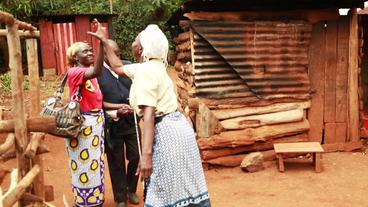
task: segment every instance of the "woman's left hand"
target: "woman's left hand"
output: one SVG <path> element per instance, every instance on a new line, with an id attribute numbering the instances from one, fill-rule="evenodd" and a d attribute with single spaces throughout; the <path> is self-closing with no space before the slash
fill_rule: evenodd
<path id="1" fill-rule="evenodd" d="M 96 18 L 95 20 L 94 18 L 93 23 L 92 21 L 93 26 L 97 27 L 97 28 L 96 32 L 92 32 L 90 31 L 86 33 L 88 34 L 95 37 L 101 41 L 103 42 L 107 42 L 105 41 L 107 40 L 105 36 L 106 30 L 106 28 L 102 26 L 101 25 Z"/>
<path id="2" fill-rule="evenodd" d="M 150 155 L 145 155 L 143 154 L 140 159 L 140 161 L 137 170 L 136 174 L 137 176 L 140 172 L 141 180 L 142 181 L 146 179 L 149 178 L 152 173 L 153 168 L 152 165 L 152 156 Z"/>

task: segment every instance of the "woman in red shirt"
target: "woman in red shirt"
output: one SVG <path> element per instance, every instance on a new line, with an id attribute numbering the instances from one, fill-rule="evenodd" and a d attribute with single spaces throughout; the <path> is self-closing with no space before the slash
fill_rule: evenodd
<path id="1" fill-rule="evenodd" d="M 103 173 L 104 169 L 104 163 L 102 157 L 104 150 L 104 134 L 103 129 L 104 117 L 102 111 L 102 95 L 96 77 L 101 75 L 104 56 L 104 47 L 105 41 L 100 41 L 100 45 L 96 62 L 93 67 L 93 54 L 91 46 L 83 42 L 77 42 L 68 48 L 67 53 L 67 59 L 70 67 L 67 72 L 67 83 L 69 87 L 70 98 L 72 99 L 74 94 L 81 88 L 81 95 L 80 106 L 82 114 L 85 120 L 82 126 L 80 135 L 76 138 L 70 139 L 66 141 L 66 148 L 69 158 L 69 166 L 71 170 L 72 184 L 72 189 L 74 197 L 74 206 L 102 206 L 104 199 L 104 177 Z"/>

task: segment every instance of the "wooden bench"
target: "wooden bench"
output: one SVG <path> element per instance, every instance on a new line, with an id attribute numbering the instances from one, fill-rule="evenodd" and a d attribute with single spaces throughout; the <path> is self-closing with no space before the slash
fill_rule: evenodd
<path id="1" fill-rule="evenodd" d="M 283 154 L 292 153 L 311 153 L 313 157 L 313 162 L 315 166 L 315 171 L 317 172 L 321 172 L 322 168 L 321 160 L 322 156 L 322 154 L 324 151 L 322 147 L 319 142 L 300 142 L 298 143 L 280 143 L 274 144 L 274 148 L 276 155 L 278 159 L 279 170 L 280 172 L 284 172 L 285 170 L 284 165 Z"/>

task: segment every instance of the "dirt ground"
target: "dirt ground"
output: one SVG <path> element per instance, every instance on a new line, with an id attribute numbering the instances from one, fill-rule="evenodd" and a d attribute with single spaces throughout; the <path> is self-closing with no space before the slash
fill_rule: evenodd
<path id="1" fill-rule="evenodd" d="M 246 173 L 241 171 L 240 168 L 212 169 L 206 171 L 205 173 L 213 207 L 246 207 L 250 206 L 295 207 L 341 207 L 355 207 L 368 206 L 367 198 L 368 190 L 368 158 L 366 153 L 368 150 L 365 149 L 359 152 L 345 153 L 331 153 L 323 155 L 323 165 L 324 169 L 322 173 L 315 173 L 311 164 L 307 162 L 303 162 L 299 160 L 287 162 L 285 166 L 286 171 L 283 173 L 278 172 L 275 162 L 268 163 L 265 170 L 255 173 Z M 69 169 L 67 167 L 67 155 L 65 151 L 63 139 L 47 136 L 45 142 L 52 152 L 41 156 L 44 162 L 44 168 L 45 184 L 49 185 L 53 185 L 54 189 L 55 200 L 50 203 L 57 207 L 64 207 L 63 196 L 64 195 L 69 206 L 72 206 L 72 198 Z M 106 173 L 106 196 L 105 207 L 114 207 L 110 179 L 108 173 Z M 55 89 L 55 83 L 42 82 L 41 86 L 43 89 L 41 96 L 45 97 L 51 95 Z M 11 101 L 9 95 L 5 98 L 1 93 L 0 105 L 5 106 L 11 106 Z M 3 191 L 7 189 L 9 181 L 9 175 L 2 185 Z M 13 160 L 5 163 L 7 166 L 16 167 L 16 162 Z M 138 194 L 142 199 L 142 185 L 138 183 Z M 141 199 L 141 204 L 136 206 L 143 206 L 143 202 Z M 132 207 L 135 205 L 128 205 L 128 207 Z"/>
<path id="2" fill-rule="evenodd" d="M 344 153 L 333 153 L 325 154 L 323 158 L 323 163 L 324 169 L 322 173 L 315 173 L 311 164 L 306 161 L 304 162 L 291 160 L 286 165 L 286 171 L 283 173 L 278 172 L 275 162 L 269 163 L 265 170 L 255 173 L 247 173 L 243 172 L 238 168 L 216 169 L 207 170 L 205 173 L 213 207 L 244 207 L 248 206 L 299 207 L 341 207 L 355 207 L 368 206 L 367 202 L 368 186 L 368 158 L 365 151 L 360 152 Z M 43 155 L 45 183 L 54 186 L 55 200 L 51 203 L 58 207 L 64 206 L 63 199 L 63 194 L 71 207 L 72 197 L 70 186 L 70 175 L 67 166 L 67 156 L 64 147 L 64 140 L 47 136 L 46 143 L 51 148 L 51 153 Z M 106 179 L 106 187 L 107 191 L 106 196 L 105 207 L 114 207 L 110 179 L 107 174 Z M 138 194 L 142 199 L 142 185 L 138 183 Z M 5 164 L 15 166 L 15 161 L 9 161 Z M 4 190 L 8 187 L 6 180 L 2 186 Z M 132 207 L 135 205 L 128 205 L 128 207 Z"/>

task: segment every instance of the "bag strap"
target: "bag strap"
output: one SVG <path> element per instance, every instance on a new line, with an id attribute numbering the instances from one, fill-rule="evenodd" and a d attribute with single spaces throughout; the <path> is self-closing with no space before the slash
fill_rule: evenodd
<path id="1" fill-rule="evenodd" d="M 60 85 L 55 94 L 55 98 L 56 98 L 60 100 L 61 100 L 61 97 L 64 91 L 65 86 L 67 81 L 68 74 L 66 73 L 63 78 Z M 75 100 L 80 101 L 82 98 L 82 93 L 83 85 L 79 85 L 78 89 L 75 93 L 72 98 Z"/>
<path id="2" fill-rule="evenodd" d="M 67 77 L 68 76 L 67 73 L 66 73 L 63 78 L 60 85 L 56 91 L 55 94 L 55 98 L 61 100 L 61 97 L 64 91 L 65 85 L 66 85 Z"/>

